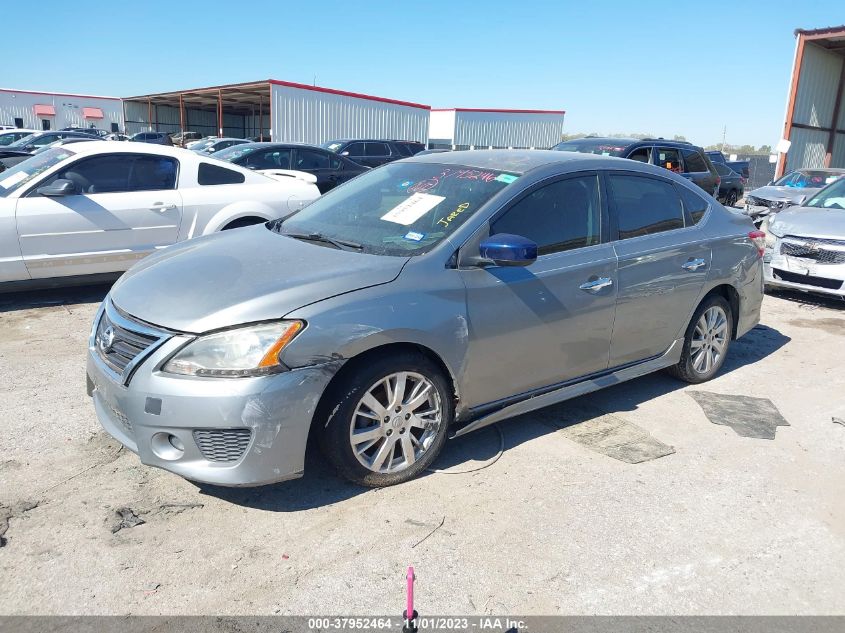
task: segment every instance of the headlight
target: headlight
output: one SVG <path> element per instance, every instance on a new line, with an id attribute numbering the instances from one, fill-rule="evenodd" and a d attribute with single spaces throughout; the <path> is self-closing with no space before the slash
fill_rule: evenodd
<path id="1" fill-rule="evenodd" d="M 276 323 L 256 325 L 238 328 L 200 337 L 183 348 L 164 365 L 163 371 L 175 374 L 198 376 L 235 377 L 260 376 L 277 372 L 284 369 L 279 360 L 279 354 L 304 326 L 302 321 L 281 321 Z"/>
<path id="2" fill-rule="evenodd" d="M 783 237 L 772 230 L 772 216 L 768 216 L 763 221 L 760 228 L 765 234 L 765 246 L 770 249 L 774 249 L 778 238 Z"/>

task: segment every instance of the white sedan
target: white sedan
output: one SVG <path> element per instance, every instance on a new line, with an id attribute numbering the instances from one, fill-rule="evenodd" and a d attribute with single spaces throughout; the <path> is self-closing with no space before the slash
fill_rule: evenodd
<path id="1" fill-rule="evenodd" d="M 309 175 L 295 173 L 271 177 L 183 149 L 155 145 L 90 142 L 50 148 L 0 174 L 0 291 L 16 290 L 23 286 L 61 285 L 112 278 L 151 252 L 188 238 L 283 217 L 300 209 L 321 195 Z"/>

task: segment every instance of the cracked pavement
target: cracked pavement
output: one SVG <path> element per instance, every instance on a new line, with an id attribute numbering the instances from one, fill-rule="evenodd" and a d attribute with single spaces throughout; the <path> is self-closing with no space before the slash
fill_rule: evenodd
<path id="1" fill-rule="evenodd" d="M 144 465 L 101 431 L 85 391 L 85 347 L 91 321 L 105 288 L 96 288 L 0 296 L 0 502 L 8 522 L 0 555 L 0 614 L 362 614 L 402 612 L 405 567 L 415 566 L 418 610 L 427 614 L 833 614 L 845 613 L 845 427 L 830 420 L 844 418 L 845 306 L 790 293 L 765 297 L 762 325 L 733 345 L 723 374 L 705 385 L 687 386 L 663 374 L 652 375 L 500 424 L 505 450 L 498 459 L 499 435 L 493 427 L 451 442 L 435 466 L 453 474 L 430 473 L 408 484 L 384 490 L 366 490 L 337 479 L 317 455 L 308 456 L 304 479 L 256 489 L 202 487 Z M 692 392 L 768 399 L 787 423 L 770 439 L 740 436 L 732 427 L 711 423 Z"/>

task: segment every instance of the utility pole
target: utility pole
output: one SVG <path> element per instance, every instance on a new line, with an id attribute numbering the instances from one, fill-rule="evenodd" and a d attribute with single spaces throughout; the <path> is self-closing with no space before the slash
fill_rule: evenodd
<path id="1" fill-rule="evenodd" d="M 724 154 L 726 142 L 726 124 L 723 128 L 723 138 L 722 143 L 721 150 Z"/>

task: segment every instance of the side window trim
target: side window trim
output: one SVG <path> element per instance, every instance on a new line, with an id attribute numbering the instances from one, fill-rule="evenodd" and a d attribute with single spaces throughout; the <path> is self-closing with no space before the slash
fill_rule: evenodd
<path id="1" fill-rule="evenodd" d="M 561 254 L 596 247 L 610 242 L 608 228 L 609 216 L 606 190 L 600 170 L 588 170 L 551 176 L 535 183 L 510 200 L 498 211 L 486 220 L 486 234 L 491 236 L 492 225 L 512 208 L 540 189 L 562 181 L 593 176 L 598 179 L 598 191 L 600 200 L 599 229 L 599 239 L 597 243 L 573 249 L 558 250 L 539 254 L 538 259 L 555 256 Z"/>

